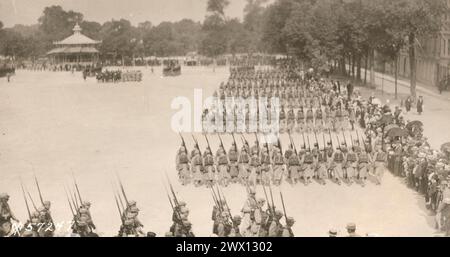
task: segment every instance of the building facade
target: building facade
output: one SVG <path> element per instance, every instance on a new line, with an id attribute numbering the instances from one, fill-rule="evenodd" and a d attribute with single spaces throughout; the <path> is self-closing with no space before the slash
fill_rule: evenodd
<path id="1" fill-rule="evenodd" d="M 84 66 L 92 66 L 98 62 L 99 58 L 99 50 L 98 52 L 97 47 L 102 41 L 97 41 L 90 38 L 86 36 L 81 33 L 81 28 L 77 23 L 73 29 L 74 33 L 70 36 L 62 41 L 54 42 L 55 48 L 48 52 L 47 55 L 49 58 L 52 65 L 61 65 L 63 66 L 68 65 L 75 66 L 73 65 Z"/>
<path id="2" fill-rule="evenodd" d="M 416 43 L 416 61 L 417 72 L 416 77 L 418 82 L 428 85 L 437 86 L 442 79 L 450 74 L 450 12 L 444 18 L 443 26 L 437 34 L 418 39 Z M 410 60 L 408 50 L 404 49 L 401 53 L 398 60 L 398 75 L 401 77 L 410 78 Z M 450 0 L 448 0 L 447 4 L 450 8 Z"/>

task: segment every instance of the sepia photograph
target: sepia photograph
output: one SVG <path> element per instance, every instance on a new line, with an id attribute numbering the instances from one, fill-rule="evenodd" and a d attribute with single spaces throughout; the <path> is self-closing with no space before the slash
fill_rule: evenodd
<path id="1" fill-rule="evenodd" d="M 449 237 L 450 228 L 450 1 L 446 0 L 0 0 L 0 237 L 116 237 L 226 238 L 222 242 L 236 238 L 250 242 L 266 237 L 265 243 L 247 245 L 244 251 L 271 252 L 271 237 Z M 207 244 L 192 245 L 180 240 L 176 252 L 211 253 L 216 246 Z M 235 252 L 234 246 L 224 244 L 217 247 Z"/>

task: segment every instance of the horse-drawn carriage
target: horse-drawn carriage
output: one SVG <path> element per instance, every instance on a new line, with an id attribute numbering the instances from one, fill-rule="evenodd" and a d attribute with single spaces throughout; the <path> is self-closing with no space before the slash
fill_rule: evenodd
<path id="1" fill-rule="evenodd" d="M 176 60 L 166 60 L 168 61 L 164 61 L 163 74 L 163 76 L 177 76 L 181 75 L 181 67 L 178 61 Z"/>

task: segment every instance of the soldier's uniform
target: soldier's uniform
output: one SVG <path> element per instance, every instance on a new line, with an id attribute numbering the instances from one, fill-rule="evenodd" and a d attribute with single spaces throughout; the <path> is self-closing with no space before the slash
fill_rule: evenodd
<path id="1" fill-rule="evenodd" d="M 176 158 L 176 164 L 180 182 L 183 185 L 187 185 L 190 181 L 190 176 L 191 178 L 189 163 L 190 161 L 186 150 L 183 145 L 178 152 Z"/>
<path id="2" fill-rule="evenodd" d="M 196 186 L 201 186 L 203 183 L 203 177 L 204 179 L 203 173 L 204 169 L 203 165 L 203 161 L 199 151 L 197 149 L 196 152 L 193 158 L 192 159 L 192 164 L 191 169 L 192 167 L 192 172 L 194 184 Z"/>
<path id="3" fill-rule="evenodd" d="M 261 161 L 260 174 L 261 175 L 257 176 L 256 184 L 260 183 L 266 185 L 270 185 L 273 174 L 270 158 L 269 152 L 267 148 L 267 146 L 264 146 L 262 151 L 261 154 Z"/>
<path id="4" fill-rule="evenodd" d="M 242 228 L 242 232 L 241 232 L 244 237 L 250 236 L 254 236 L 251 229 L 255 219 L 255 211 L 258 207 L 257 202 L 255 196 L 256 192 L 252 189 L 251 188 L 247 199 L 241 211 L 242 213 L 242 222 L 241 226 Z"/>
<path id="5" fill-rule="evenodd" d="M 229 158 L 229 167 L 230 165 L 229 171 L 232 183 L 236 183 L 238 181 L 239 169 L 238 165 L 239 153 L 238 153 L 236 145 L 235 146 L 234 142 L 228 154 Z"/>
<path id="6" fill-rule="evenodd" d="M 310 130 L 310 132 L 314 130 L 314 114 L 312 108 L 310 108 L 307 110 L 306 117 L 306 125 L 309 132 Z"/>
<path id="7" fill-rule="evenodd" d="M 14 215 L 12 212 L 8 203 L 9 199 L 9 195 L 5 193 L 0 193 L 0 237 L 4 237 L 9 235 L 11 232 L 12 225 L 11 221 L 13 220 L 17 222 L 18 222 L 18 220 Z"/>
<path id="8" fill-rule="evenodd" d="M 289 173 L 288 174 L 288 178 L 290 182 L 295 184 L 296 183 L 299 181 L 299 174 L 300 164 L 300 160 L 297 154 L 293 152 L 287 160 L 288 165 L 288 169 Z"/>
<path id="9" fill-rule="evenodd" d="M 304 108 L 300 108 L 297 113 L 297 132 L 302 133 L 305 131 L 305 115 L 303 109 Z"/>
<path id="10" fill-rule="evenodd" d="M 321 184 L 325 185 L 326 183 L 326 181 L 325 181 L 328 176 L 328 161 L 327 150 L 325 149 L 320 151 L 319 151 L 317 155 L 316 170 L 317 177 Z"/>
<path id="11" fill-rule="evenodd" d="M 260 174 L 261 164 L 260 159 L 257 152 L 253 152 L 253 154 L 250 160 L 250 168 L 249 183 L 252 185 L 256 185 L 260 178 Z"/>
<path id="12" fill-rule="evenodd" d="M 204 176 L 204 181 L 207 186 L 212 186 L 215 182 L 216 178 L 215 177 L 216 171 L 215 173 L 214 158 L 210 149 L 208 147 L 204 154 L 203 160 L 204 164 L 204 171 L 205 169 Z"/>
<path id="13" fill-rule="evenodd" d="M 315 117 L 315 131 L 317 131 L 319 132 L 323 130 L 323 115 L 321 107 L 316 110 Z"/>
<path id="14" fill-rule="evenodd" d="M 279 118 L 280 130 L 282 133 L 286 131 L 287 126 L 286 125 L 286 114 L 283 106 L 282 106 L 279 114 Z"/>
<path id="15" fill-rule="evenodd" d="M 358 154 L 358 164 L 359 172 L 358 176 L 362 186 L 364 186 L 369 172 L 369 168 L 372 162 L 370 156 L 365 150 L 366 149 L 361 149 L 361 150 Z"/>
<path id="16" fill-rule="evenodd" d="M 268 237 L 279 237 L 281 236 L 283 231 L 283 227 L 280 222 L 280 220 L 283 216 L 283 213 L 280 211 L 276 211 L 275 214 L 275 216 L 271 222 L 269 226 L 268 233 Z"/>
<path id="17" fill-rule="evenodd" d="M 273 160 L 274 165 L 273 168 L 273 181 L 274 185 L 280 185 L 284 174 L 284 162 L 283 157 L 279 148 L 274 148 L 276 149 L 274 153 Z"/>
<path id="18" fill-rule="evenodd" d="M 239 158 L 239 173 L 238 177 L 241 182 L 241 183 L 245 185 L 248 180 L 249 175 L 250 171 L 250 165 L 249 167 L 250 161 L 250 156 L 247 151 L 247 149 L 246 147 L 242 147 L 241 152 Z"/>
<path id="19" fill-rule="evenodd" d="M 341 150 L 340 148 L 337 148 L 333 155 L 332 161 L 330 169 L 334 170 L 333 171 L 333 176 L 335 180 L 340 185 L 343 178 L 343 164 L 345 163 L 345 159 L 344 154 Z"/>
<path id="20" fill-rule="evenodd" d="M 287 126 L 288 132 L 292 132 L 294 128 L 295 124 L 295 114 L 293 109 L 290 109 L 288 112 L 287 122 Z"/>
<path id="21" fill-rule="evenodd" d="M 229 171 L 229 163 L 228 158 L 223 149 L 221 148 L 218 153 L 216 157 L 217 168 L 218 176 L 218 183 L 224 186 L 228 186 L 229 182 L 231 178 Z"/>
<path id="22" fill-rule="evenodd" d="M 292 226 L 293 226 L 295 222 L 294 218 L 290 217 L 287 217 L 287 224 L 283 227 L 283 231 L 282 232 L 281 237 L 294 237 L 294 234 L 292 230 Z"/>
<path id="23" fill-rule="evenodd" d="M 315 161 L 314 156 L 310 150 L 307 150 L 303 158 L 303 166 L 302 168 L 303 172 L 303 176 L 305 184 L 306 185 L 310 184 L 312 182 L 312 178 L 314 174 L 315 166 Z"/>

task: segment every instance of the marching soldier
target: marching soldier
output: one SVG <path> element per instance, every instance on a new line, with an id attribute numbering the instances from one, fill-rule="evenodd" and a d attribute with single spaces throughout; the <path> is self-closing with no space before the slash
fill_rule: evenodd
<path id="1" fill-rule="evenodd" d="M 293 217 L 287 217 L 287 223 L 283 228 L 283 230 L 281 236 L 284 237 L 294 237 L 294 234 L 292 230 L 292 226 L 294 225 L 295 221 Z"/>
<path id="2" fill-rule="evenodd" d="M 303 106 L 302 108 L 301 106 L 297 113 L 297 131 L 298 133 L 302 133 L 305 132 L 305 115 L 303 110 Z"/>
<path id="3" fill-rule="evenodd" d="M 328 176 L 328 161 L 327 163 L 328 158 L 327 154 L 328 154 L 326 149 L 322 149 L 317 153 L 316 168 L 315 167 L 316 172 L 316 176 L 320 184 L 325 185 L 326 183 L 326 179 Z"/>
<path id="4" fill-rule="evenodd" d="M 358 154 L 358 162 L 359 174 L 358 176 L 362 186 L 364 187 L 365 186 L 365 182 L 367 179 L 367 178 L 369 171 L 369 167 L 372 162 L 370 156 L 366 151 L 364 148 L 360 148 L 360 150 Z"/>
<path id="5" fill-rule="evenodd" d="M 317 108 L 315 115 L 315 131 L 319 132 L 322 131 L 323 127 L 322 125 L 323 123 L 323 115 L 321 107 Z"/>
<path id="6" fill-rule="evenodd" d="M 352 184 L 356 178 L 357 174 L 357 166 L 358 162 L 357 153 L 354 152 L 353 147 L 350 147 L 347 154 L 346 159 L 345 167 L 347 176 L 347 180 L 349 184 Z"/>
<path id="7" fill-rule="evenodd" d="M 306 153 L 303 158 L 303 168 L 302 166 L 304 181 L 305 185 L 307 185 L 311 183 L 312 181 L 312 177 L 314 176 L 315 164 L 314 156 L 309 148 L 308 150 L 307 148 Z"/>
<path id="8" fill-rule="evenodd" d="M 290 109 L 288 112 L 287 123 L 288 131 L 290 134 L 293 130 L 295 125 L 295 114 L 293 109 Z"/>
<path id="9" fill-rule="evenodd" d="M 275 215 L 273 219 L 270 224 L 268 232 L 268 237 L 279 237 L 282 233 L 283 231 L 283 227 L 280 221 L 283 216 L 283 212 L 276 210 L 275 213 Z"/>
<path id="10" fill-rule="evenodd" d="M 311 106 L 307 111 L 306 116 L 306 122 L 307 130 L 310 132 L 314 131 L 314 114 Z"/>
<path id="11" fill-rule="evenodd" d="M 293 152 L 288 158 L 287 160 L 288 168 L 288 180 L 293 184 L 295 184 L 300 181 L 299 180 L 300 160 L 297 154 L 298 153 Z"/>
<path id="12" fill-rule="evenodd" d="M 215 172 L 214 159 L 212 155 L 211 149 L 208 147 L 207 147 L 204 154 L 204 160 L 203 158 L 205 172 L 204 175 L 204 181 L 207 186 L 210 187 L 215 184 Z"/>
<path id="13" fill-rule="evenodd" d="M 242 216 L 242 235 L 245 237 L 253 236 L 252 229 L 251 229 L 253 224 L 255 220 L 255 212 L 258 208 L 258 204 L 256 198 L 256 192 L 253 188 L 249 188 L 248 197 L 241 211 L 243 215 Z"/>
<path id="14" fill-rule="evenodd" d="M 15 216 L 12 211 L 8 203 L 9 199 L 9 195 L 5 193 L 0 193 L 0 237 L 4 237 L 9 235 L 11 231 L 12 225 L 11 220 L 13 220 L 17 222 L 19 222 L 19 221 Z"/>
<path id="15" fill-rule="evenodd" d="M 248 180 L 250 171 L 250 165 L 249 167 L 250 161 L 250 156 L 245 146 L 242 146 L 239 158 L 239 173 L 238 177 L 240 182 L 245 185 Z"/>
<path id="16" fill-rule="evenodd" d="M 265 143 L 262 149 L 261 154 L 261 160 L 260 175 L 259 173 L 256 180 L 256 184 L 270 185 L 273 174 L 268 146 L 268 145 L 269 144 Z"/>
<path id="17" fill-rule="evenodd" d="M 344 155 L 340 148 L 337 148 L 333 154 L 332 162 L 330 168 L 331 169 L 333 170 L 333 176 L 337 184 L 338 183 L 340 185 L 343 178 L 343 165 L 345 162 Z"/>
<path id="18" fill-rule="evenodd" d="M 183 185 L 187 185 L 190 181 L 190 174 L 189 159 L 187 151 L 184 145 L 182 145 L 179 150 L 176 157 L 176 164 L 180 182 Z"/>
<path id="19" fill-rule="evenodd" d="M 203 170 L 204 172 L 203 161 L 199 149 L 195 149 L 194 151 L 194 155 L 192 159 L 192 166 L 191 166 L 193 177 L 194 185 L 197 187 L 202 185 L 203 183 Z"/>
<path id="20" fill-rule="evenodd" d="M 221 147 L 218 151 L 218 152 L 216 156 L 216 160 L 218 167 L 217 166 L 218 176 L 218 183 L 226 187 L 229 183 L 231 177 L 229 171 L 229 167 L 228 162 L 229 164 L 228 158 L 223 148 Z"/>
<path id="21" fill-rule="evenodd" d="M 238 163 L 239 155 L 236 144 L 233 142 L 231 147 L 229 151 L 229 163 L 230 161 L 229 168 L 230 178 L 232 183 L 236 183 L 238 180 L 239 170 Z"/>
<path id="22" fill-rule="evenodd" d="M 279 186 L 281 183 L 284 172 L 284 162 L 283 157 L 279 148 L 278 147 L 274 147 L 273 164 L 274 162 L 273 171 L 273 184 Z"/>

